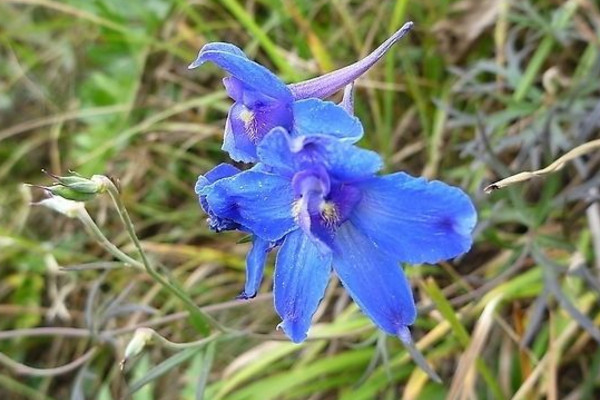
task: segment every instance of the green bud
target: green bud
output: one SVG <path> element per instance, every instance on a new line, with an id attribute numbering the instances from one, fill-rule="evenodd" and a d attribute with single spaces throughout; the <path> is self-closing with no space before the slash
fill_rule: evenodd
<path id="1" fill-rule="evenodd" d="M 70 200 L 84 202 L 92 199 L 95 197 L 95 193 L 87 193 L 78 191 L 70 187 L 59 185 L 54 185 L 49 187 L 44 187 L 47 191 L 51 193 L 52 195 L 61 197 Z"/>
<path id="2" fill-rule="evenodd" d="M 54 179 L 55 179 L 57 183 L 66 186 L 74 185 L 86 182 L 88 179 L 84 178 L 80 176 L 67 176 L 61 177 L 63 176 L 49 175 Z"/>
<path id="3" fill-rule="evenodd" d="M 97 184 L 89 180 L 87 180 L 83 182 L 78 182 L 67 185 L 63 185 L 75 191 L 80 193 L 91 194 L 95 194 L 100 193 L 100 190 Z"/>
<path id="4" fill-rule="evenodd" d="M 55 180 L 56 185 L 44 188 L 54 195 L 62 197 L 70 200 L 81 201 L 87 201 L 93 199 L 98 194 L 104 193 L 106 190 L 106 178 L 99 175 L 94 175 L 91 179 L 83 177 L 72 172 L 73 175 L 65 176 L 58 176 L 44 171 L 42 171 Z"/>

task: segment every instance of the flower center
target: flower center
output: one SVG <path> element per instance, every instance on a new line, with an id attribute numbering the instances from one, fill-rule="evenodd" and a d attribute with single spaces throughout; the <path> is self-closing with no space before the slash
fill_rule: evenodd
<path id="1" fill-rule="evenodd" d="M 316 244 L 331 248 L 336 231 L 349 217 L 352 211 L 360 200 L 361 196 L 360 190 L 354 186 L 333 181 L 323 166 L 314 163 L 311 167 L 296 173 L 292 179 L 292 187 L 294 191 L 295 199 L 291 207 L 291 211 L 296 223 L 309 237 L 313 238 Z"/>
<path id="2" fill-rule="evenodd" d="M 257 134 L 257 129 L 258 131 L 255 115 L 253 111 L 245 107 L 244 107 L 239 114 L 239 119 L 243 122 L 245 130 L 249 137 L 253 142 L 258 139 Z"/>
<path id="3" fill-rule="evenodd" d="M 331 229 L 335 228 L 340 221 L 340 216 L 337 209 L 336 205 L 331 201 L 323 201 L 320 205 L 320 215 L 323 222 L 327 227 Z"/>

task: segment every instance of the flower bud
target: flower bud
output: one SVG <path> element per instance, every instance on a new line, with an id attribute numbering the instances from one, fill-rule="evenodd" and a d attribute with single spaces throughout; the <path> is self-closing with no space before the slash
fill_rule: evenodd
<path id="1" fill-rule="evenodd" d="M 144 349 L 151 341 L 154 334 L 153 329 L 143 327 L 136 330 L 132 338 L 128 344 L 125 350 L 123 358 L 120 363 L 120 369 L 123 370 L 127 362 L 134 357 L 140 354 Z"/>
<path id="2" fill-rule="evenodd" d="M 59 176 L 43 171 L 45 173 L 53 179 L 55 180 L 55 184 L 44 188 L 52 194 L 67 199 L 77 201 L 87 201 L 92 199 L 98 194 L 104 193 L 106 190 L 106 185 L 104 177 L 96 174 L 89 179 L 73 173 L 73 175 L 67 176 Z"/>
<path id="3" fill-rule="evenodd" d="M 50 193 L 55 196 L 62 197 L 62 198 L 79 202 L 84 202 L 90 200 L 96 196 L 92 193 L 87 193 L 78 191 L 70 187 L 59 185 L 52 185 L 54 186 L 44 187 L 45 191 L 46 190 Z"/>

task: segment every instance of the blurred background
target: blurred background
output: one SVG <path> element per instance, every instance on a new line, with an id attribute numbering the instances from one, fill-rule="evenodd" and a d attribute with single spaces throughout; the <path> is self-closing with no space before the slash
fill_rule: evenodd
<path id="1" fill-rule="evenodd" d="M 581 157 L 553 175 L 487 194 L 482 189 L 493 181 L 521 171 L 541 168 L 571 149 L 600 137 L 600 6 L 595 0 L 424 0 L 416 1 L 200 0 L 4 0 L 0 10 L 0 399 L 314 399 L 600 399 L 600 270 L 599 151 Z M 462 258 L 437 265 L 406 266 L 421 314 L 412 331 L 416 344 L 443 382 L 436 383 L 416 366 L 398 340 L 381 335 L 359 311 L 336 280 L 331 282 L 310 333 L 317 339 L 295 346 L 274 329 L 279 321 L 272 308 L 270 262 L 259 296 L 248 302 L 234 300 L 244 283 L 244 258 L 248 247 L 237 233 L 214 234 L 208 230 L 193 190 L 196 177 L 227 158 L 220 148 L 229 102 L 221 86 L 222 71 L 211 65 L 191 71 L 186 69 L 202 45 L 211 41 L 231 41 L 290 83 L 347 65 L 368 53 L 409 19 L 416 27 L 373 69 L 357 82 L 356 111 L 367 131 L 361 144 L 383 154 L 387 171 L 403 171 L 442 180 L 467 190 L 480 211 L 474 248 Z M 176 349 L 158 343 L 147 347 L 121 371 L 118 364 L 137 327 L 150 326 L 173 343 L 193 342 L 203 337 L 186 316 L 185 306 L 144 273 L 123 267 L 90 236 L 79 221 L 30 203 L 43 199 L 43 191 L 22 184 L 49 185 L 42 168 L 61 175 L 72 169 L 85 176 L 104 174 L 117 180 L 143 246 L 151 260 L 164 266 L 161 272 L 179 283 L 198 305 L 224 325 L 253 333 L 207 347 Z M 87 210 L 110 241 L 132 257 L 138 256 L 107 196 L 86 203 Z"/>

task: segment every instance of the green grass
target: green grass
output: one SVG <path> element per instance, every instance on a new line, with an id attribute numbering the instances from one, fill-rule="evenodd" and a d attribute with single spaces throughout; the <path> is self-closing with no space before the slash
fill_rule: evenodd
<path id="1" fill-rule="evenodd" d="M 597 222 L 598 152 L 593 152 L 549 177 L 524 183 L 486 195 L 482 190 L 488 183 L 516 172 L 540 168 L 575 147 L 598 137 L 600 11 L 595 2 L 532 0 L 526 2 L 474 1 L 462 12 L 450 0 L 313 2 L 300 0 L 215 1 L 11 0 L 0 3 L 0 322 L 0 397 L 4 399 L 197 399 L 374 399 L 512 398 L 598 398 L 600 394 L 600 281 L 600 227 Z M 412 333 L 417 346 L 443 383 L 430 381 L 393 337 L 385 340 L 351 302 L 338 282 L 331 283 L 311 333 L 315 339 L 298 346 L 281 339 L 270 295 L 272 264 L 268 268 L 260 296 L 249 302 L 232 301 L 243 285 L 246 244 L 236 244 L 243 236 L 231 232 L 216 236 L 207 228 L 193 192 L 196 176 L 228 158 L 219 150 L 229 101 L 221 88 L 222 72 L 210 65 L 190 72 L 186 68 L 206 41 L 231 41 L 291 83 L 352 62 L 375 47 L 406 20 L 414 20 L 416 28 L 357 84 L 356 113 L 365 125 L 364 145 L 383 154 L 387 171 L 403 170 L 461 186 L 472 196 L 480 213 L 475 245 L 469 254 L 438 266 L 407 266 L 421 313 Z M 221 324 L 248 333 L 183 350 L 179 344 L 201 339 L 185 304 L 141 271 L 124 268 L 89 236 L 80 222 L 29 204 L 43 194 L 22 184 L 48 184 L 40 169 L 65 174 L 70 168 L 84 175 L 103 174 L 116 179 L 150 263 Z M 135 258 L 138 254 L 107 196 L 85 206 L 113 245 Z M 145 348 L 121 371 L 118 364 L 137 326 L 150 326 L 175 345 L 157 342 Z M 486 11 L 493 16 L 479 30 Z M 65 272 L 56 267 L 76 267 L 81 270 Z"/>

